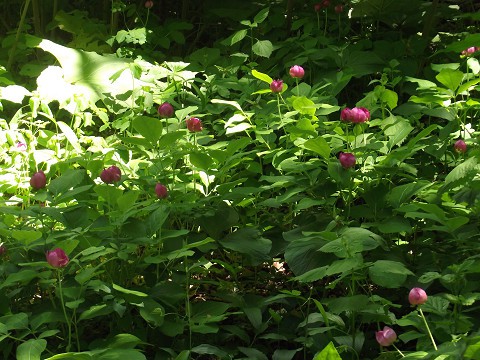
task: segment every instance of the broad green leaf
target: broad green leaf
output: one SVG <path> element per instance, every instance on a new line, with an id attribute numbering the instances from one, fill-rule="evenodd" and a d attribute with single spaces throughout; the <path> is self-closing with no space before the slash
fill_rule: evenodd
<path id="1" fill-rule="evenodd" d="M 152 144 L 155 145 L 159 139 L 162 134 L 163 125 L 159 119 L 151 117 L 141 115 L 136 117 L 133 121 L 133 127 L 146 139 Z"/>
<path id="2" fill-rule="evenodd" d="M 461 71 L 448 68 L 443 68 L 440 72 L 436 77 L 437 80 L 449 89 L 455 92 L 459 86 L 462 81 L 463 77 L 463 73 Z"/>
<path id="3" fill-rule="evenodd" d="M 18 286 L 17 282 L 18 283 L 22 284 L 26 284 L 38 276 L 38 272 L 37 271 L 29 270 L 21 270 L 21 271 L 10 274 L 5 280 L 0 283 L 0 289 L 13 285 Z"/>
<path id="4" fill-rule="evenodd" d="M 229 44 L 230 46 L 244 39 L 248 32 L 246 29 L 241 29 L 234 33 L 229 39 Z"/>
<path id="5" fill-rule="evenodd" d="M 259 330 L 262 324 L 262 313 L 260 308 L 258 307 L 246 307 L 242 309 L 254 328 Z"/>
<path id="6" fill-rule="evenodd" d="M 192 164 L 193 165 L 197 168 L 204 170 L 208 170 L 212 165 L 213 161 L 212 157 L 207 154 L 203 152 L 194 151 L 189 154 L 189 159 Z"/>
<path id="7" fill-rule="evenodd" d="M 342 360 L 342 359 L 339 354 L 334 345 L 331 341 L 322 351 L 315 356 L 313 360 Z"/>
<path id="8" fill-rule="evenodd" d="M 57 121 L 57 124 L 61 131 L 69 142 L 77 152 L 81 152 L 82 150 L 78 138 L 72 129 L 65 123 L 61 121 Z"/>
<path id="9" fill-rule="evenodd" d="M 404 264 L 396 261 L 384 260 L 377 260 L 369 269 L 369 273 L 371 280 L 376 284 L 388 288 L 399 288 L 405 281 L 408 275 L 414 275 L 411 271 L 406 268 Z"/>
<path id="10" fill-rule="evenodd" d="M 410 200 L 411 197 L 417 194 L 421 191 L 427 188 L 433 184 L 431 182 L 422 180 L 423 181 L 414 182 L 394 187 L 387 195 L 387 198 L 389 202 L 394 208 L 398 208 L 404 203 Z"/>
<path id="11" fill-rule="evenodd" d="M 409 120 L 399 116 L 392 115 L 383 121 L 381 126 L 385 134 L 389 139 L 389 147 L 391 148 L 396 145 L 398 146 L 401 145 L 406 138 L 414 128 L 410 124 Z"/>
<path id="12" fill-rule="evenodd" d="M 31 243 L 41 238 L 43 234 L 39 231 L 35 230 L 12 230 L 11 235 L 14 239 L 19 241 L 23 243 L 23 244 L 27 246 Z"/>
<path id="13" fill-rule="evenodd" d="M 46 349 L 47 341 L 43 339 L 30 339 L 25 342 L 20 344 L 17 348 L 16 353 L 16 360 L 40 360 L 42 352 Z"/>
<path id="14" fill-rule="evenodd" d="M 165 310 L 162 305 L 151 299 L 146 299 L 143 306 L 140 309 L 140 316 L 150 324 L 156 327 L 163 325 L 165 314 Z"/>
<path id="15" fill-rule="evenodd" d="M 273 354 L 272 356 L 272 360 L 292 360 L 298 351 L 302 350 L 301 349 L 291 350 L 280 349 L 276 349 Z"/>
<path id="16" fill-rule="evenodd" d="M 241 352 L 246 355 L 248 359 L 255 360 L 268 360 L 267 356 L 262 352 L 257 349 L 253 348 L 248 348 L 240 346 L 238 348 L 240 351 Z"/>
<path id="17" fill-rule="evenodd" d="M 84 179 L 86 174 L 86 171 L 82 169 L 69 169 L 60 176 L 50 181 L 48 186 L 48 190 L 56 196 L 60 194 L 64 194 L 71 189 L 73 189 L 79 185 Z"/>
<path id="18" fill-rule="evenodd" d="M 383 102 L 387 104 L 387 105 L 391 110 L 397 107 L 398 99 L 398 95 L 397 93 L 393 91 L 388 89 L 384 89 L 381 94 L 380 99 Z"/>
<path id="19" fill-rule="evenodd" d="M 254 69 L 252 71 L 252 75 L 256 78 L 269 84 L 270 85 L 273 81 L 273 79 L 269 76 L 266 74 L 260 72 Z M 270 91 L 269 89 L 268 91 Z"/>
<path id="20" fill-rule="evenodd" d="M 227 128 L 226 133 L 227 135 L 244 131 L 252 127 L 253 126 L 248 123 L 243 123 L 230 127 Z"/>
<path id="21" fill-rule="evenodd" d="M 229 359 L 230 355 L 226 352 L 222 350 L 215 346 L 206 344 L 201 344 L 191 349 L 191 352 L 199 354 L 204 354 L 215 355 L 219 357 L 221 359 Z"/>
<path id="22" fill-rule="evenodd" d="M 320 136 L 314 139 L 310 139 L 303 143 L 302 146 L 306 149 L 313 151 L 318 154 L 325 159 L 328 159 L 330 155 L 330 151 L 331 151 L 329 144 L 327 142 L 323 137 Z"/>
<path id="23" fill-rule="evenodd" d="M 189 360 L 190 358 L 190 351 L 188 350 L 184 350 L 174 359 L 177 360 Z"/>
<path id="24" fill-rule="evenodd" d="M 273 51 L 273 44 L 268 40 L 257 40 L 252 47 L 253 52 L 257 55 L 262 57 L 269 58 Z"/>
<path id="25" fill-rule="evenodd" d="M 123 192 L 122 190 L 113 186 L 103 184 L 99 184 L 99 185 L 94 186 L 94 192 L 96 193 L 104 199 L 110 204 L 112 205 L 116 205 L 119 198 L 122 196 Z"/>
<path id="26" fill-rule="evenodd" d="M 0 87 L 0 99 L 2 99 L 13 102 L 18 104 L 22 103 L 25 96 L 30 96 L 31 94 L 28 90 L 21 86 L 17 85 L 11 85 L 4 87 Z"/>
<path id="27" fill-rule="evenodd" d="M 469 158 L 455 167 L 445 178 L 445 186 L 446 186 L 452 183 L 456 183 L 462 180 L 468 180 L 472 176 L 478 172 L 479 165 L 478 161 L 476 157 L 469 157 Z"/>
<path id="28" fill-rule="evenodd" d="M 266 9 L 262 9 L 257 15 L 255 15 L 254 19 L 254 23 L 259 24 L 263 22 L 268 16 L 269 12 L 270 9 L 268 8 L 264 8 Z"/>
<path id="29" fill-rule="evenodd" d="M 240 228 L 219 241 L 223 247 L 232 250 L 237 251 L 242 254 L 246 255 L 252 264 L 259 264 L 269 258 L 269 253 L 272 245 L 271 240 L 262 237 L 260 231 L 254 228 Z"/>
<path id="30" fill-rule="evenodd" d="M 64 74 L 64 79 L 68 82 L 76 85 L 83 89 L 84 95 L 89 99 L 91 103 L 95 103 L 99 99 L 104 98 L 104 94 L 123 94 L 132 89 L 139 86 L 138 82 L 132 74 L 129 65 L 133 61 L 111 55 L 100 55 L 94 52 L 89 52 L 66 47 L 45 39 L 38 42 L 31 35 L 28 42 L 54 55 L 61 64 Z M 112 76 L 120 72 L 122 74 L 116 80 L 112 81 Z"/>
<path id="31" fill-rule="evenodd" d="M 113 312 L 113 308 L 110 306 L 106 304 L 102 304 L 100 305 L 96 305 L 92 306 L 88 309 L 81 313 L 79 317 L 79 321 L 82 320 L 86 320 L 101 316 L 107 315 Z"/>
<path id="32" fill-rule="evenodd" d="M 134 205 L 136 201 L 141 193 L 140 191 L 132 190 L 131 190 L 122 194 L 117 200 L 118 207 L 121 211 L 125 212 L 131 209 Z"/>
<path id="33" fill-rule="evenodd" d="M 242 108 L 241 107 L 238 103 L 239 102 L 226 100 L 220 99 L 212 99 L 211 102 L 217 104 L 222 104 L 229 105 L 234 107 L 238 110 L 242 112 L 243 112 Z M 254 71 L 253 69 L 252 73 Z"/>
<path id="34" fill-rule="evenodd" d="M 369 298 L 365 295 L 355 295 L 351 296 L 342 297 L 327 299 L 325 300 L 327 304 L 330 311 L 335 314 L 340 314 L 344 312 L 354 311 L 358 311 L 358 310 L 366 307 L 369 302 Z"/>
<path id="35" fill-rule="evenodd" d="M 296 97 L 293 102 L 292 105 L 295 110 L 302 114 L 314 116 L 312 115 L 315 115 L 316 109 L 315 103 L 311 100 L 306 97 Z"/>
<path id="36" fill-rule="evenodd" d="M 160 230 L 167 219 L 169 215 L 170 211 L 170 210 L 167 206 L 161 205 L 151 213 L 148 217 L 146 221 L 147 230 L 147 234 L 150 236 L 154 235 L 156 232 Z"/>
<path id="37" fill-rule="evenodd" d="M 116 360 L 120 359 L 137 360 L 146 360 L 145 355 L 138 350 L 130 349 L 109 349 L 104 352 L 100 354 L 95 356 L 95 360 Z"/>
<path id="38" fill-rule="evenodd" d="M 328 253 L 333 253 L 339 257 L 352 257 L 356 254 L 361 252 L 375 249 L 383 243 L 382 238 L 376 234 L 364 228 L 353 227 L 343 230 L 338 238 L 329 242 L 320 248 L 320 251 Z"/>

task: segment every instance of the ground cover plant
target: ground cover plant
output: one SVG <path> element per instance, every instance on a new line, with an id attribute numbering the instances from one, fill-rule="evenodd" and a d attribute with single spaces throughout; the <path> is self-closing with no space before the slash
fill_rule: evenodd
<path id="1" fill-rule="evenodd" d="M 480 287 L 479 231 L 480 197 L 478 131 L 480 67 L 479 5 L 472 1 L 383 1 L 377 0 L 333 1 L 166 1 L 52 1 L 27 0 L 2 3 L 0 70 L 0 358 L 5 359 L 176 359 L 259 359 L 288 360 L 311 359 L 480 359 L 479 307 Z"/>

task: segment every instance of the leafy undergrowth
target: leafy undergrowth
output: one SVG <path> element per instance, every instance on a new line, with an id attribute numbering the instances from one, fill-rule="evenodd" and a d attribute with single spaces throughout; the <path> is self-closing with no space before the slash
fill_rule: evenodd
<path id="1" fill-rule="evenodd" d="M 48 28 L 57 38 L 30 32 L 23 16 L 17 31 L 2 35 L 4 53 L 0 58 L 1 141 L 0 202 L 0 350 L 2 359 L 176 359 L 230 359 L 287 360 L 310 359 L 479 359 L 479 186 L 480 154 L 478 148 L 479 76 L 477 16 L 467 8 L 425 1 L 420 12 L 401 0 L 390 4 L 374 0 L 339 3 L 284 4 L 234 2 L 224 7 L 209 2 L 182 15 L 167 1 L 169 18 L 150 0 L 140 6 L 121 0 L 103 17 L 93 12 L 60 8 Z M 119 14 L 125 23 L 118 28 Z"/>

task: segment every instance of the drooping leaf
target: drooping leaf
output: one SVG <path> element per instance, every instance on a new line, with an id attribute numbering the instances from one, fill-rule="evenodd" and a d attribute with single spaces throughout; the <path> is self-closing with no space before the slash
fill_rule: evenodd
<path id="1" fill-rule="evenodd" d="M 388 288 L 399 288 L 405 281 L 408 275 L 414 275 L 411 271 L 406 268 L 404 264 L 396 261 L 384 260 L 377 260 L 369 269 L 369 273 L 370 277 L 375 284 Z"/>
<path id="2" fill-rule="evenodd" d="M 334 345 L 331 341 L 322 351 L 315 356 L 313 360 L 342 360 L 342 359 L 339 354 Z"/>
<path id="3" fill-rule="evenodd" d="M 273 44 L 268 40 L 258 40 L 253 44 L 252 48 L 253 52 L 257 55 L 267 58 L 269 58 L 273 51 Z"/>
<path id="4" fill-rule="evenodd" d="M 17 360 L 41 360 L 41 355 L 46 348 L 47 344 L 47 341 L 43 339 L 30 339 L 25 342 L 20 344 L 17 348 L 16 352 L 16 356 Z"/>

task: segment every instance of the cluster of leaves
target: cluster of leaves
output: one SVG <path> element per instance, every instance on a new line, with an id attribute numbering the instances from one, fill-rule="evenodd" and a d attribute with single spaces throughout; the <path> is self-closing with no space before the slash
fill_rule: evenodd
<path id="1" fill-rule="evenodd" d="M 0 264 L 0 352 L 5 359 L 260 359 L 392 359 L 402 355 L 378 347 L 374 332 L 389 324 L 399 335 L 399 346 L 406 358 L 443 359 L 478 359 L 480 338 L 477 303 L 480 298 L 478 244 L 480 204 L 478 130 L 480 67 L 476 52 L 461 54 L 466 49 L 480 44 L 480 34 L 460 33 L 466 23 L 473 33 L 479 16 L 434 1 L 425 3 L 423 13 L 402 1 L 356 0 L 335 11 L 338 2 L 322 2 L 322 6 L 233 2 L 227 8 L 205 2 L 202 29 L 186 16 L 161 23 L 158 11 L 125 1 L 114 1 L 109 23 L 86 12 L 58 10 L 50 31 L 71 36 L 68 42 L 29 35 L 23 28 L 3 38 L 6 57 L 0 61 L 1 141 Z M 422 306 L 439 347 L 433 350 L 420 315 L 407 304 L 408 288 L 423 286 L 430 296 Z M 355 123 L 340 121 L 342 108 L 355 106 L 369 109 L 370 121 Z M 44 253 L 61 248 L 70 258 L 65 267 L 55 268 Z M 341 151 L 353 154 L 357 164 L 347 169 L 336 158 Z M 104 184 L 99 174 L 114 165 L 121 177 Z M 195 45 L 180 59 L 178 47 L 196 32 Z M 204 129 L 194 133 L 187 129 L 186 118 L 200 118 Z M 159 104 L 171 103 L 175 113 L 164 118 L 156 112 Z M 47 181 L 31 188 L 30 176 L 41 169 Z M 302 65 L 306 75 L 292 79 L 287 72 L 292 65 Z M 229 30 L 229 36 L 209 37 L 220 24 Z M 435 17 L 443 19 L 436 34 L 418 28 L 431 29 Z M 154 185 L 165 184 L 169 196 L 157 196 Z M 117 29 L 117 17 L 124 18 L 125 26 Z M 454 145 L 459 138 L 465 143 L 456 151 Z"/>

